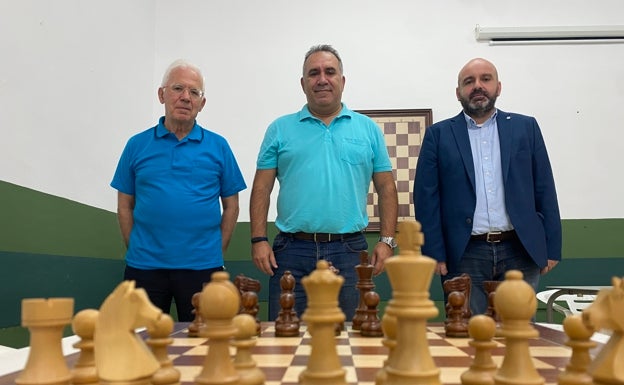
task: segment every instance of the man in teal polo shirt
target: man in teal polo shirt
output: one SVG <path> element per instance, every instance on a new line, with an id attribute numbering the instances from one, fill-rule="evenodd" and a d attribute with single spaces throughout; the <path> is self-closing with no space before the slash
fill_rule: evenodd
<path id="1" fill-rule="evenodd" d="M 239 213 L 238 193 L 247 187 L 227 141 L 219 135 L 203 128 L 196 123 L 196 116 L 205 104 L 203 77 L 198 67 L 182 61 L 176 61 L 167 69 L 158 92 L 159 101 L 165 106 L 165 114 L 157 125 L 130 138 L 120 158 L 111 186 L 118 190 L 118 217 L 122 235 L 127 246 L 125 280 L 135 280 L 138 287 L 143 287 L 155 305 L 168 312 L 174 298 L 179 321 L 189 321 L 193 319 L 191 298 L 194 293 L 201 291 L 204 283 L 209 281 L 213 272 L 223 270 L 223 257 L 232 235 Z"/>
<path id="2" fill-rule="evenodd" d="M 371 119 L 347 108 L 341 100 L 345 80 L 341 60 L 336 50 L 327 44 L 311 47 L 305 56 L 301 85 L 308 101 L 301 111 L 278 118 L 268 127 L 257 158 L 257 169 L 251 194 L 250 211 L 253 261 L 260 270 L 270 275 L 269 290 L 269 319 L 274 321 L 279 311 L 280 279 L 285 271 L 290 271 L 295 278 L 295 310 L 300 315 L 305 309 L 307 299 L 300 280 L 314 270 L 319 259 L 328 260 L 345 278 L 339 297 L 339 303 L 348 320 L 352 318 L 359 302 L 355 267 L 359 262 L 359 252 L 369 248 L 362 231 L 368 226 L 367 196 L 371 179 L 379 196 L 381 228 L 380 240 L 373 249 L 371 260 L 376 274 L 382 273 L 385 259 L 393 255 L 395 229 L 397 220 L 397 193 L 390 161 L 381 129 Z M 276 178 L 279 183 L 276 225 L 280 232 L 270 246 L 267 237 L 267 221 L 270 196 Z"/>

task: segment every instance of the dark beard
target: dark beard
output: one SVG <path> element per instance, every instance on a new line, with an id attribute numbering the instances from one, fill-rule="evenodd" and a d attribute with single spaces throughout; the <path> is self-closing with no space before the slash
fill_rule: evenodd
<path id="1" fill-rule="evenodd" d="M 460 102 L 464 111 L 468 116 L 475 118 L 481 118 L 486 116 L 491 113 L 494 108 L 496 100 L 496 97 L 492 98 L 488 98 L 488 102 L 483 105 L 471 105 L 469 99 L 460 98 Z"/>

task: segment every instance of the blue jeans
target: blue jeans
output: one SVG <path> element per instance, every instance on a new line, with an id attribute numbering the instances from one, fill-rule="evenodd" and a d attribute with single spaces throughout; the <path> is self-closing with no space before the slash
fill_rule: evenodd
<path id="1" fill-rule="evenodd" d="M 488 305 L 488 298 L 483 283 L 485 281 L 503 281 L 508 270 L 518 270 L 522 272 L 524 280 L 536 291 L 539 283 L 540 269 L 526 251 L 518 239 L 495 243 L 489 243 L 485 241 L 470 240 L 461 260 L 458 269 L 449 268 L 449 274 L 442 277 L 443 281 L 456 277 L 464 273 L 470 274 L 471 280 L 470 309 L 473 315 L 486 313 Z M 447 297 L 445 293 L 445 303 L 447 303 Z"/>
<path id="2" fill-rule="evenodd" d="M 273 249 L 278 267 L 273 270 L 274 275 L 269 278 L 269 320 L 274 321 L 277 317 L 281 307 L 279 302 L 281 291 L 280 281 L 285 271 L 290 271 L 295 279 L 295 311 L 300 318 L 307 306 L 307 298 L 304 288 L 301 283 L 302 278 L 311 274 L 316 268 L 317 261 L 325 260 L 331 263 L 345 279 L 340 291 L 338 301 L 347 321 L 352 319 L 359 304 L 359 290 L 355 288 L 358 278 L 355 268 L 360 262 L 360 251 L 369 249 L 363 233 L 345 239 L 329 242 L 318 242 L 296 239 L 287 234 L 280 233 L 274 238 Z"/>

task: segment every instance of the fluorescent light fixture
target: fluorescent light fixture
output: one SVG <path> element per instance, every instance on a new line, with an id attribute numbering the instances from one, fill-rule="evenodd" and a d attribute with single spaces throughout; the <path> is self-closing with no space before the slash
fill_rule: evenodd
<path id="1" fill-rule="evenodd" d="M 577 43 L 581 42 L 586 43 L 603 43 L 624 42 L 624 25 L 596 26 L 546 26 L 524 27 L 482 27 L 476 24 L 475 33 L 476 40 L 482 42 L 490 42 L 490 44 L 528 44 L 567 43 Z"/>

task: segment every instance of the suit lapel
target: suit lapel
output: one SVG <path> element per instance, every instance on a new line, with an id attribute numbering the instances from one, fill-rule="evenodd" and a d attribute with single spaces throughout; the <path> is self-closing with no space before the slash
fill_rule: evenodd
<path id="1" fill-rule="evenodd" d="M 459 112 L 461 113 L 451 120 L 451 128 L 462 159 L 465 170 L 469 177 L 473 190 L 475 189 L 475 181 L 474 162 L 473 162 L 467 125 L 463 112 Z"/>
<path id="2" fill-rule="evenodd" d="M 505 183 L 507 179 L 510 163 L 512 139 L 512 119 L 511 115 L 500 110 L 498 110 L 497 120 L 497 124 L 500 148 L 501 164 L 503 183 Z"/>

